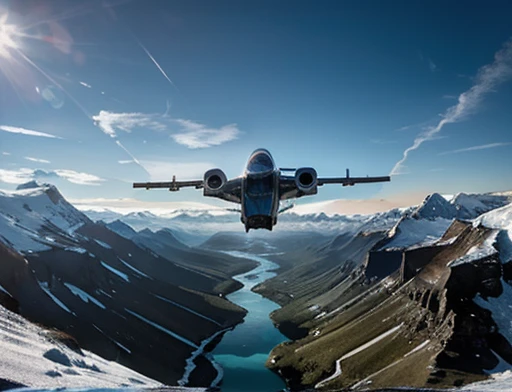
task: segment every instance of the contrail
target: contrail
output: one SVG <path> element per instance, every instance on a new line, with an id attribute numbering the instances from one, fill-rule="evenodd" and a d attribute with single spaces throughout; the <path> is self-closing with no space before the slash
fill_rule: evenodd
<path id="1" fill-rule="evenodd" d="M 92 120 L 92 117 L 84 107 L 61 85 L 36 64 L 22 52 L 17 49 L 18 54 L 26 61 L 50 81 L 53 83 L 71 99 L 76 105 L 88 118 Z M 120 141 L 116 139 L 116 144 L 121 148 L 132 158 L 134 162 L 142 168 L 146 173 L 150 174 L 144 166 L 140 162 L 127 148 L 122 145 Z"/>
<path id="2" fill-rule="evenodd" d="M 159 64 L 151 54 L 141 42 L 135 37 L 136 40 L 138 44 L 145 52 L 159 70 L 162 74 L 167 80 L 175 89 L 179 91 L 179 90 Z"/>
<path id="3" fill-rule="evenodd" d="M 412 145 L 404 151 L 402 159 L 396 163 L 389 175 L 395 175 L 400 174 L 404 164 L 411 152 L 419 148 L 423 142 L 432 140 L 437 133 L 439 133 L 446 124 L 459 122 L 476 110 L 484 95 L 493 91 L 500 84 L 506 81 L 512 77 L 512 38 L 504 44 L 502 49 L 496 52 L 494 62 L 486 65 L 480 68 L 476 78 L 476 82 L 470 89 L 459 95 L 457 104 L 451 107 L 446 110 L 441 121 L 435 126 L 427 128 L 425 132 L 419 134 L 414 141 Z"/>

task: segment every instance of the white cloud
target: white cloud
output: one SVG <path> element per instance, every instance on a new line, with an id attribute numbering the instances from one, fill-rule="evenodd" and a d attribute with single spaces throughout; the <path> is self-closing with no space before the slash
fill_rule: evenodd
<path id="1" fill-rule="evenodd" d="M 100 183 L 105 181 L 105 180 L 97 176 L 90 174 L 82 172 L 78 172 L 71 170 L 67 170 L 63 169 L 61 170 L 56 170 L 54 171 L 58 176 L 67 180 L 73 183 L 83 185 L 100 185 Z"/>
<path id="2" fill-rule="evenodd" d="M 53 138 L 61 139 L 63 138 L 57 136 L 42 132 L 27 129 L 19 127 L 10 126 L 4 125 L 0 125 L 0 130 L 11 133 L 16 133 L 25 135 L 42 137 Z"/>
<path id="3" fill-rule="evenodd" d="M 98 127 L 105 133 L 113 138 L 117 138 L 117 131 L 121 130 L 129 133 L 138 128 L 148 129 L 155 131 L 168 133 L 176 143 L 180 144 L 192 149 L 201 148 L 205 148 L 222 144 L 228 142 L 237 138 L 240 132 L 236 124 L 230 124 L 217 128 L 212 128 L 197 122 L 185 119 L 173 119 L 169 117 L 167 113 L 165 115 L 149 114 L 136 112 L 132 113 L 116 113 L 105 111 L 101 111 L 98 115 L 92 117 Z M 173 128 L 177 125 L 181 127 L 179 133 L 173 133 Z"/>
<path id="4" fill-rule="evenodd" d="M 461 121 L 476 110 L 484 95 L 493 91 L 500 84 L 511 78 L 512 74 L 512 40 L 508 40 L 505 44 L 503 48 L 495 54 L 495 59 L 493 63 L 483 66 L 478 72 L 475 84 L 467 91 L 459 95 L 457 104 L 447 109 L 443 116 L 443 119 L 435 126 L 430 127 L 416 137 L 412 145 L 404 151 L 402 159 L 397 162 L 391 171 L 391 176 L 400 173 L 402 167 L 411 152 L 417 149 L 426 141 L 432 140 L 435 135 L 440 132 L 446 124 L 455 123 Z"/>
<path id="5" fill-rule="evenodd" d="M 83 185 L 98 185 L 105 180 L 97 176 L 91 174 L 65 169 L 50 171 L 48 171 L 37 169 L 22 168 L 17 170 L 10 170 L 0 169 L 0 181 L 2 182 L 14 184 L 21 184 L 32 180 L 39 179 L 62 178 L 73 183 Z"/>
<path id="6" fill-rule="evenodd" d="M 118 160 L 119 165 L 120 164 L 124 164 L 122 165 L 126 164 L 135 163 L 135 161 L 133 160 Z"/>
<path id="7" fill-rule="evenodd" d="M 12 154 L 8 152 L 2 152 L 2 155 L 8 156 Z"/>
<path id="8" fill-rule="evenodd" d="M 151 129 L 157 131 L 165 131 L 168 127 L 162 122 L 158 121 L 157 116 L 151 114 L 139 113 L 136 112 L 132 113 L 115 113 L 103 110 L 97 115 L 92 117 L 98 127 L 105 133 L 113 138 L 117 137 L 116 130 L 121 130 L 129 133 L 136 128 L 142 128 Z"/>
<path id="9" fill-rule="evenodd" d="M 465 152 L 475 151 L 494 148 L 511 145 L 512 143 L 508 142 L 509 143 L 505 143 L 501 142 L 502 143 L 494 143 L 488 144 L 469 147 L 440 153 L 437 155 L 444 155 L 460 153 Z"/>
<path id="10" fill-rule="evenodd" d="M 141 163 L 149 173 L 152 181 L 162 181 L 171 180 L 173 175 L 175 175 L 177 180 L 196 180 L 203 179 L 203 176 L 206 171 L 214 167 L 214 165 L 208 162 L 182 163 L 175 163 L 163 161 L 141 161 Z"/>
<path id="11" fill-rule="evenodd" d="M 91 87 L 92 89 L 92 86 L 82 81 L 78 82 L 83 86 L 90 89 Z"/>
<path id="12" fill-rule="evenodd" d="M 199 123 L 188 120 L 178 119 L 177 121 L 182 127 L 184 132 L 172 135 L 172 138 L 178 143 L 186 146 L 192 149 L 209 147 L 222 144 L 228 142 L 237 138 L 240 132 L 236 124 L 232 124 L 226 125 L 220 128 L 209 128 Z"/>
<path id="13" fill-rule="evenodd" d="M 40 159 L 31 157 L 24 157 L 24 159 L 34 162 L 40 163 L 44 163 L 48 164 L 52 162 L 49 161 L 44 159 Z"/>

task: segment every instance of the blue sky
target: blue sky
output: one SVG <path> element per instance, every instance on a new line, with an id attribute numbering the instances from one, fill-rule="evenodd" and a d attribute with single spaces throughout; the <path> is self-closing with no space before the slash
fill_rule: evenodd
<path id="1" fill-rule="evenodd" d="M 512 82 L 512 25 L 508 22 L 512 7 L 509 1 L 472 2 L 432 1 L 257 1 L 46 1 L 21 2 L 0 0 L 0 188 L 10 189 L 32 177 L 57 184 L 65 196 L 72 198 L 134 198 L 151 201 L 176 200 L 202 201 L 201 192 L 190 190 L 170 195 L 164 191 L 146 192 L 130 188 L 133 181 L 197 178 L 210 167 L 220 167 L 230 176 L 239 175 L 251 151 L 261 146 L 269 149 L 280 167 L 314 166 L 322 176 L 343 175 L 347 166 L 353 175 L 393 175 L 391 184 L 362 185 L 350 188 L 325 187 L 311 200 L 376 198 L 435 191 L 445 193 L 512 190 Z"/>

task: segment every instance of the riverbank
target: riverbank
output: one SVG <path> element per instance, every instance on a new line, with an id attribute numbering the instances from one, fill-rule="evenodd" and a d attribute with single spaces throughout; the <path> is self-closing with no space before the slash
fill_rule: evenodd
<path id="1" fill-rule="evenodd" d="M 273 348 L 288 339 L 274 326 L 269 316 L 271 312 L 279 308 L 278 304 L 252 291 L 255 286 L 276 275 L 275 270 L 279 268 L 279 265 L 269 260 L 270 253 L 264 256 L 238 251 L 224 252 L 237 257 L 250 259 L 259 263 L 258 267 L 250 271 L 233 277 L 244 285 L 241 289 L 225 297 L 237 305 L 245 308 L 248 312 L 243 322 L 230 331 L 226 332 L 221 341 L 212 352 L 214 360 L 222 366 L 224 375 L 221 384 L 223 392 L 234 392 L 242 390 L 249 392 L 276 391 L 285 388 L 285 382 L 265 366 L 268 356 Z"/>

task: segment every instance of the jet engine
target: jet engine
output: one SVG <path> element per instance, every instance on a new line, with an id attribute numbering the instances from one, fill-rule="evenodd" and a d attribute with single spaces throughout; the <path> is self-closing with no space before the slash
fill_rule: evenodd
<path id="1" fill-rule="evenodd" d="M 206 172 L 204 176 L 204 196 L 215 196 L 220 194 L 224 185 L 227 181 L 227 177 L 223 171 L 219 169 L 211 169 Z"/>
<path id="2" fill-rule="evenodd" d="M 300 168 L 296 170 L 295 175 L 295 182 L 297 189 L 305 195 L 313 195 L 317 193 L 317 173 L 315 169 L 305 167 L 307 168 Z"/>

